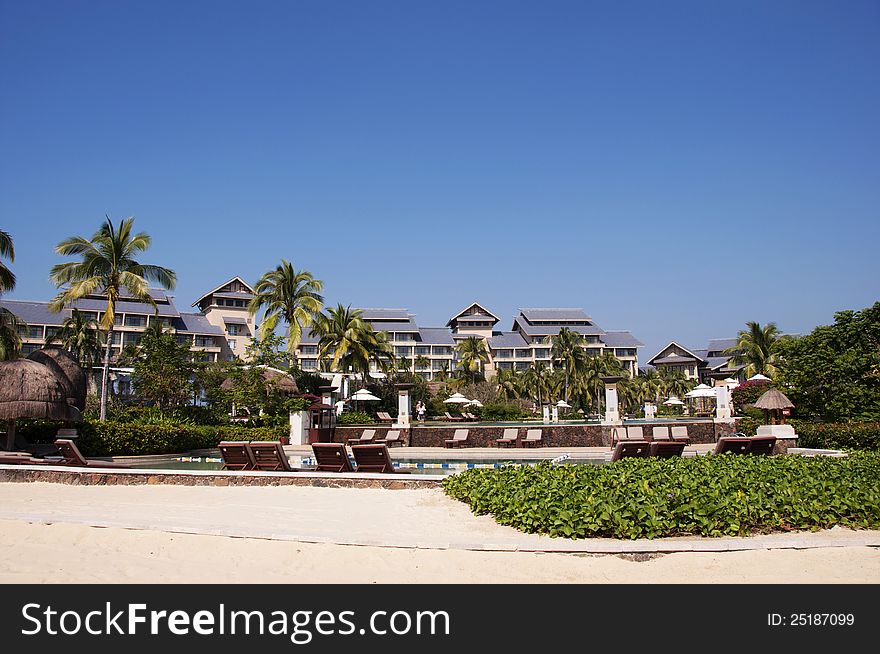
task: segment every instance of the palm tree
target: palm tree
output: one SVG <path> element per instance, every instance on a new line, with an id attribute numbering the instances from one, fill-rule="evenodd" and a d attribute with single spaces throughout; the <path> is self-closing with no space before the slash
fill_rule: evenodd
<path id="1" fill-rule="evenodd" d="M 538 362 L 523 372 L 523 386 L 529 394 L 530 398 L 534 400 L 539 408 L 544 404 L 544 400 L 549 397 L 550 387 L 550 377 L 552 372 L 544 362 Z"/>
<path id="2" fill-rule="evenodd" d="M 426 357 L 422 355 L 418 355 L 420 356 L 416 356 L 414 361 L 416 370 L 424 370 L 430 367 L 430 360 Z"/>
<path id="3" fill-rule="evenodd" d="M 682 398 L 697 385 L 696 380 L 686 378 L 684 374 L 680 371 L 665 369 L 661 375 L 662 387 L 666 395 Z"/>
<path id="4" fill-rule="evenodd" d="M 643 393 L 643 399 L 648 400 L 653 400 L 655 404 L 660 401 L 660 398 L 663 391 L 663 382 L 659 374 L 656 369 L 649 369 L 637 377 Z"/>
<path id="5" fill-rule="evenodd" d="M 84 368 L 90 369 L 100 358 L 102 349 L 100 329 L 96 320 L 89 318 L 77 309 L 73 309 L 70 316 L 64 320 L 60 330 L 46 338 L 46 344 L 49 345 L 59 341 L 63 348 L 73 354 Z"/>
<path id="6" fill-rule="evenodd" d="M 498 398 L 504 400 L 514 399 L 520 397 L 522 390 L 521 378 L 524 375 L 517 373 L 516 369 L 500 369 L 495 377 L 495 381 L 498 387 Z"/>
<path id="7" fill-rule="evenodd" d="M 0 308 L 0 361 L 6 361 L 18 358 L 21 353 L 21 339 L 18 330 L 26 325 L 21 320 L 11 312 L 4 308 Z"/>
<path id="8" fill-rule="evenodd" d="M 67 304 L 91 294 L 99 293 L 107 297 L 107 305 L 100 323 L 106 334 L 106 343 L 103 366 L 100 411 L 100 420 L 105 421 L 110 362 L 116 305 L 124 289 L 136 300 L 155 306 L 155 302 L 149 293 L 149 282 L 154 282 L 171 291 L 176 285 L 176 274 L 171 270 L 160 266 L 139 263 L 134 257 L 150 248 L 151 237 L 143 232 L 132 234 L 134 218 L 123 219 L 117 228 L 107 215 L 106 221 L 90 239 L 77 236 L 71 237 L 58 244 L 55 249 L 56 253 L 63 256 L 81 256 L 81 261 L 58 264 L 51 269 L 50 278 L 62 291 L 50 302 L 49 309 L 59 313 Z"/>
<path id="9" fill-rule="evenodd" d="M 476 383 L 476 374 L 482 370 L 482 366 L 489 360 L 489 355 L 486 345 L 485 340 L 477 336 L 470 336 L 459 342 L 456 348 L 461 364 L 462 372 L 471 374 L 471 383 Z"/>
<path id="10" fill-rule="evenodd" d="M 612 376 L 622 376 L 626 374 L 619 360 L 608 351 L 599 356 L 588 356 L 584 365 L 583 373 L 578 380 L 582 390 L 590 399 L 596 398 L 594 407 L 597 411 L 601 411 L 601 394 L 604 387 L 603 377 Z"/>
<path id="11" fill-rule="evenodd" d="M 316 317 L 313 331 L 319 336 L 318 351 L 320 359 L 325 360 L 330 371 L 362 373 L 365 383 L 368 376 L 371 362 L 376 362 L 380 368 L 386 368 L 393 360 L 393 352 L 386 333 L 376 332 L 370 324 L 362 319 L 362 314 L 360 310 L 338 304 L 336 308 L 331 308 Z"/>
<path id="12" fill-rule="evenodd" d="M 561 361 L 564 371 L 564 399 L 567 404 L 569 398 L 569 381 L 582 370 L 586 359 L 586 355 L 583 345 L 585 339 L 579 334 L 563 327 L 553 341 L 551 352 L 554 361 Z"/>
<path id="13" fill-rule="evenodd" d="M 763 327 L 757 322 L 748 321 L 745 329 L 738 333 L 736 345 L 724 351 L 728 355 L 732 355 L 733 362 L 738 365 L 746 364 L 745 375 L 749 377 L 756 374 L 761 374 L 773 377 L 777 374 L 779 343 L 782 338 L 775 323 L 769 323 Z"/>
<path id="14" fill-rule="evenodd" d="M 249 314 L 254 315 L 264 307 L 263 319 L 260 328 L 263 336 L 274 331 L 279 320 L 283 319 L 287 324 L 287 353 L 292 356 L 302 337 L 303 328 L 312 325 L 322 309 L 324 298 L 320 293 L 323 289 L 323 282 L 314 278 L 309 271 L 296 271 L 288 260 L 282 259 L 281 263 L 273 270 L 266 272 L 258 281 L 254 288 L 255 294 L 248 306 Z"/>
<path id="15" fill-rule="evenodd" d="M 8 268 L 4 262 L 0 261 L 0 294 L 10 291 L 15 287 L 16 282 L 16 278 L 13 272 Z M 0 258 L 8 259 L 12 263 L 15 257 L 13 239 L 7 232 L 0 230 Z"/>

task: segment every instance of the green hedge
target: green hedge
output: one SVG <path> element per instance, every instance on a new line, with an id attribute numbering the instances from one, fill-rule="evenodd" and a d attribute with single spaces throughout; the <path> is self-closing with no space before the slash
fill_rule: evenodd
<path id="1" fill-rule="evenodd" d="M 513 421 L 527 418 L 529 415 L 516 405 L 504 403 L 491 403 L 483 406 L 475 408 L 473 412 L 479 416 L 482 420 L 491 421 Z"/>
<path id="2" fill-rule="evenodd" d="M 442 483 L 447 494 L 468 504 L 476 515 L 492 514 L 498 522 L 527 532 L 574 538 L 609 537 L 633 539 L 685 535 L 715 536 L 744 535 L 782 530 L 827 528 L 837 525 L 854 528 L 880 528 L 880 453 L 856 452 L 845 458 L 785 456 L 765 457 L 710 455 L 692 458 L 648 459 L 625 459 L 608 465 L 508 466 L 496 469 L 471 469 L 446 478 Z"/>
<path id="3" fill-rule="evenodd" d="M 880 423 L 875 422 L 855 423 L 815 423 L 800 421 L 791 421 L 798 435 L 798 446 L 803 447 L 829 449 L 844 449 L 880 451 Z"/>
<path id="4" fill-rule="evenodd" d="M 361 411 L 349 411 L 351 412 L 346 412 L 337 417 L 337 424 L 341 425 L 362 424 L 370 424 L 375 422 L 372 416 L 365 412 Z"/>
<path id="5" fill-rule="evenodd" d="M 78 427 L 79 435 L 77 446 L 85 456 L 115 456 L 181 453 L 197 449 L 214 448 L 221 440 L 255 440 L 260 441 L 277 440 L 289 434 L 289 429 L 262 427 L 183 425 L 121 423 L 113 421 L 98 422 L 87 421 Z M 20 432 L 30 440 L 36 442 L 52 442 L 61 423 L 35 421 L 22 426 Z"/>

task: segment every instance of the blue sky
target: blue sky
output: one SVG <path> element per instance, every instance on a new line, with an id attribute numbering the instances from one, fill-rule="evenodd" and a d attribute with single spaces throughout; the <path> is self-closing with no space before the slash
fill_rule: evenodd
<path id="1" fill-rule="evenodd" d="M 147 260 L 176 269 L 181 307 L 236 273 L 251 281 L 285 257 L 325 281 L 328 303 L 410 308 L 422 325 L 439 325 L 474 299 L 503 317 L 506 330 L 518 306 L 581 306 L 605 329 L 629 329 L 646 344 L 643 361 L 672 338 L 697 347 L 710 338 L 732 335 L 748 320 L 775 321 L 786 332 L 804 332 L 831 321 L 834 310 L 865 307 L 878 300 L 880 216 L 880 5 L 876 2 L 490 2 L 468 1 L 108 2 L 2 2 L 0 6 L 0 226 L 16 239 L 17 299 L 47 299 L 54 291 L 47 278 L 56 242 L 72 234 L 92 235 L 106 213 L 117 219 L 131 215 L 155 240 Z"/>

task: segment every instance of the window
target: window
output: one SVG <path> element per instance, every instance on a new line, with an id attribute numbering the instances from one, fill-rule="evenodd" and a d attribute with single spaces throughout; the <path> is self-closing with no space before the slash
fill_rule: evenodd
<path id="1" fill-rule="evenodd" d="M 228 346 L 231 350 L 235 350 L 236 346 L 236 340 L 234 339 L 227 339 L 227 342 Z"/>
<path id="2" fill-rule="evenodd" d="M 594 344 L 599 343 L 599 337 L 597 336 L 586 336 L 585 338 L 587 343 Z"/>
<path id="3" fill-rule="evenodd" d="M 443 370 L 444 368 L 449 369 L 450 367 L 450 363 L 452 363 L 448 361 L 434 360 L 432 362 L 432 369 L 436 371 Z"/>
<path id="4" fill-rule="evenodd" d="M 33 352 L 41 348 L 40 344 L 28 344 L 26 343 L 21 345 L 21 353 L 24 355 L 28 355 Z"/>
<path id="5" fill-rule="evenodd" d="M 527 362 L 516 362 L 515 365 L 516 370 L 527 370 L 530 366 L 531 365 Z"/>
<path id="6" fill-rule="evenodd" d="M 414 335 L 415 334 L 403 332 L 393 333 L 392 341 L 403 342 L 407 342 L 415 340 Z"/>
<path id="7" fill-rule="evenodd" d="M 513 349 L 502 349 L 495 351 L 495 358 L 512 358 L 513 354 Z"/>
<path id="8" fill-rule="evenodd" d="M 146 326 L 147 320 L 146 316 L 134 314 L 125 314 L 124 324 L 125 326 L 136 327 L 142 327 Z"/>
<path id="9" fill-rule="evenodd" d="M 615 350 L 615 355 L 619 357 L 623 356 L 624 357 L 631 357 L 636 356 L 636 349 L 632 348 L 619 348 Z"/>
<path id="10" fill-rule="evenodd" d="M 430 354 L 430 346 L 415 346 L 415 353 L 418 357 L 418 355 L 426 356 Z"/>
<path id="11" fill-rule="evenodd" d="M 405 346 L 396 346 L 394 350 L 395 352 L 395 356 L 400 357 L 408 357 L 412 355 L 412 348 Z"/>
<path id="12" fill-rule="evenodd" d="M 516 354 L 514 355 L 518 358 L 531 358 L 532 354 L 530 349 L 516 349 Z"/>
<path id="13" fill-rule="evenodd" d="M 317 360 L 302 360 L 300 363 L 300 367 L 304 370 L 313 370 L 317 369 Z"/>
<path id="14" fill-rule="evenodd" d="M 547 348 L 539 348 L 535 350 L 535 358 L 545 359 L 550 357 L 550 350 Z"/>
<path id="15" fill-rule="evenodd" d="M 28 326 L 27 329 L 27 337 L 32 339 L 37 338 L 43 338 L 43 326 Z"/>
<path id="16" fill-rule="evenodd" d="M 514 363 L 510 362 L 499 362 L 497 365 L 498 369 L 503 369 L 507 370 L 512 369 Z"/>
<path id="17" fill-rule="evenodd" d="M 245 301 L 243 300 L 235 300 L 235 306 L 240 308 L 244 308 L 245 306 Z"/>
<path id="18" fill-rule="evenodd" d="M 46 337 L 47 339 L 52 337 L 56 335 L 61 331 L 61 327 L 47 327 L 46 330 Z"/>
<path id="19" fill-rule="evenodd" d="M 433 352 L 433 355 L 438 356 L 452 356 L 452 348 L 447 346 L 436 346 L 432 348 Z"/>
<path id="20" fill-rule="evenodd" d="M 301 353 L 304 355 L 317 355 L 317 350 L 318 350 L 317 346 L 313 345 L 302 345 L 301 348 Z"/>
<path id="21" fill-rule="evenodd" d="M 177 344 L 191 346 L 192 344 L 192 335 L 177 335 L 175 338 Z"/>
<path id="22" fill-rule="evenodd" d="M 131 332 L 124 332 L 123 335 L 123 345 L 135 344 L 139 343 L 142 335 L 141 333 Z"/>
<path id="23" fill-rule="evenodd" d="M 241 325 L 233 324 L 227 324 L 227 334 L 231 336 L 238 336 L 241 332 Z"/>
<path id="24" fill-rule="evenodd" d="M 201 336 L 195 336 L 195 347 L 215 347 L 215 341 L 213 337 Z"/>

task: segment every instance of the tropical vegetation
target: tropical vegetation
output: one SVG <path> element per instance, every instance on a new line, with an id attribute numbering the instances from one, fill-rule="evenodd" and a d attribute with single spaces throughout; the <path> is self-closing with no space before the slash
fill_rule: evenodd
<path id="1" fill-rule="evenodd" d="M 103 347 L 102 340 L 102 334 L 98 322 L 77 309 L 73 309 L 70 316 L 66 317 L 59 331 L 46 335 L 46 345 L 58 344 L 73 355 L 85 369 L 91 369 L 100 359 Z"/>

